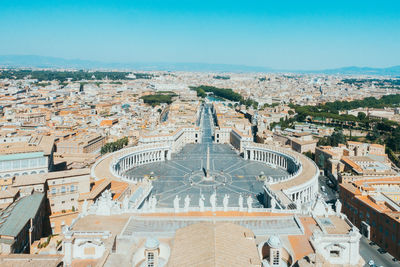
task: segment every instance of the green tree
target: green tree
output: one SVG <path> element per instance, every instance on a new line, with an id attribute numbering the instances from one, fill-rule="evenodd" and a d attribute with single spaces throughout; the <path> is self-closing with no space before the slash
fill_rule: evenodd
<path id="1" fill-rule="evenodd" d="M 364 112 L 359 112 L 357 115 L 358 119 L 361 121 L 365 120 L 367 116 L 366 115 Z"/>

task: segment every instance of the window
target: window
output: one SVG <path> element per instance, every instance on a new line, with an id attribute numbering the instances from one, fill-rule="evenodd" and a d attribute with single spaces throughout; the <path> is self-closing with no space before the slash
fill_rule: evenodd
<path id="1" fill-rule="evenodd" d="M 147 267 L 154 267 L 154 253 L 152 252 L 148 252 L 147 255 Z"/>
<path id="2" fill-rule="evenodd" d="M 280 257 L 279 250 L 275 250 L 277 251 L 273 251 L 273 265 L 278 265 L 279 267 L 280 261 Z"/>
<path id="3" fill-rule="evenodd" d="M 13 165 L 12 163 L 13 169 L 19 169 L 20 163 L 19 165 L 19 161 L 13 161 Z"/>
<path id="4" fill-rule="evenodd" d="M 28 168 L 29 165 L 28 160 L 22 160 L 21 163 L 21 168 Z"/>
<path id="5" fill-rule="evenodd" d="M 71 185 L 70 190 L 72 192 L 74 192 L 75 188 L 75 186 L 73 185 Z"/>
<path id="6" fill-rule="evenodd" d="M 52 188 L 51 191 L 52 194 L 56 194 L 56 188 Z"/>
<path id="7" fill-rule="evenodd" d="M 340 251 L 338 250 L 331 250 L 330 252 L 330 256 L 333 257 L 340 257 Z"/>
<path id="8" fill-rule="evenodd" d="M 65 186 L 62 186 L 61 189 L 61 193 L 65 193 L 66 191 L 66 190 Z"/>

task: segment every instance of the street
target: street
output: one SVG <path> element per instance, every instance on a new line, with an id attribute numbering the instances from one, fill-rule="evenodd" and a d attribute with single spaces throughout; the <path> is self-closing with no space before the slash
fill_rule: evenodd
<path id="1" fill-rule="evenodd" d="M 325 176 L 319 176 L 319 192 L 323 197 L 325 201 L 326 202 L 333 205 L 338 197 L 338 193 L 326 184 L 329 178 Z M 324 186 L 324 190 L 322 190 L 322 186 Z"/>
<path id="2" fill-rule="evenodd" d="M 392 260 L 393 258 L 389 253 L 381 254 L 378 251 L 379 247 L 376 245 L 371 245 L 369 244 L 371 241 L 364 237 L 361 237 L 360 242 L 360 254 L 362 258 L 363 258 L 365 262 L 365 266 L 369 266 L 368 263 L 371 260 L 373 260 L 376 266 L 386 266 L 384 267 L 393 266 L 400 266 L 399 262 L 397 262 L 397 263 Z"/>

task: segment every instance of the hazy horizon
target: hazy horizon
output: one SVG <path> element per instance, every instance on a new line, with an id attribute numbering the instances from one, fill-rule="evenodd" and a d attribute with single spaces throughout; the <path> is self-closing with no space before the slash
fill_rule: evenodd
<path id="1" fill-rule="evenodd" d="M 285 71 L 312 72 L 316 72 L 330 70 L 335 70 L 351 68 L 366 69 L 381 69 L 400 68 L 400 64 L 396 65 L 386 66 L 382 67 L 370 66 L 358 66 L 354 65 L 350 66 L 330 67 L 321 69 L 278 69 L 272 68 L 268 66 L 260 66 L 240 64 L 211 63 L 205 62 L 143 62 L 121 61 L 105 61 L 93 60 L 82 58 L 68 58 L 49 56 L 26 54 L 10 54 L 8 55 L 0 54 L 0 66 L 8 66 L 1 61 L 4 58 L 20 58 L 23 62 L 23 60 L 31 58 L 30 63 L 24 64 L 17 64 L 13 66 L 18 67 L 25 67 L 29 68 L 32 67 L 36 67 L 41 64 L 33 59 L 39 59 L 43 60 L 48 59 L 54 59 L 57 63 L 59 60 L 63 61 L 70 62 L 76 65 L 80 63 L 84 64 L 90 63 L 94 64 L 92 68 L 105 68 L 115 66 L 120 66 L 120 68 L 127 65 L 127 69 L 130 66 L 152 66 L 150 65 L 161 66 L 171 65 L 180 66 L 178 65 L 187 66 L 193 66 L 197 65 L 208 66 L 222 66 L 241 67 L 259 69 L 264 69 L 264 71 L 270 70 L 271 71 L 279 71 L 283 72 Z M 64 64 L 66 68 L 69 65 Z M 73 66 L 70 68 L 74 68 Z"/>

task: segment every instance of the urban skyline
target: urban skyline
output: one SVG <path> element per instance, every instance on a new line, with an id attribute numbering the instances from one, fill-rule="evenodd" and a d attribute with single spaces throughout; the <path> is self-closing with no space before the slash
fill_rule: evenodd
<path id="1" fill-rule="evenodd" d="M 148 0 L 94 1 L 60 0 L 6 1 L 0 2 L 0 267 L 28 266 L 65 267 L 97 266 L 168 267 L 245 267 L 394 267 L 400 265 L 400 52 L 399 1 L 274 1 Z"/>

